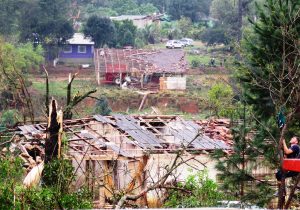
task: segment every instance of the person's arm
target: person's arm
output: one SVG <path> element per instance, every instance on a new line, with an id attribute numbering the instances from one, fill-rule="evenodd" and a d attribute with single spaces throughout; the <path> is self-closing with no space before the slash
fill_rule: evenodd
<path id="1" fill-rule="evenodd" d="M 284 153 L 288 155 L 289 154 L 293 153 L 293 150 L 287 147 L 285 140 L 283 140 L 283 145 Z"/>

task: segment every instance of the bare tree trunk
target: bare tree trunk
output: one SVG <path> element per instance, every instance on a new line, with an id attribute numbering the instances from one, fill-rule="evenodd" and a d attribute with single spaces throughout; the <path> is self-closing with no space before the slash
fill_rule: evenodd
<path id="1" fill-rule="evenodd" d="M 46 77 L 46 88 L 45 99 L 45 103 L 46 115 L 49 116 L 49 77 L 48 72 L 45 67 L 44 65 L 42 66 L 44 71 L 45 71 Z"/>
<path id="2" fill-rule="evenodd" d="M 75 73 L 75 74 L 71 76 L 71 74 L 69 74 L 69 80 L 67 88 L 67 107 L 69 106 L 71 102 L 72 84 L 73 81 L 78 73 Z M 66 119 L 70 119 L 72 118 L 72 114 L 71 109 L 69 109 L 65 111 L 64 114 L 64 118 Z"/>
<path id="3" fill-rule="evenodd" d="M 50 110 L 48 124 L 48 135 L 46 139 L 45 146 L 45 165 L 53 159 L 57 158 L 59 154 L 60 142 L 60 130 L 62 126 L 62 122 L 59 122 L 58 119 L 57 106 L 57 102 L 53 99 L 52 99 L 50 107 Z"/>
<path id="4" fill-rule="evenodd" d="M 75 74 L 71 76 L 71 73 L 69 76 L 69 82 L 67 88 L 67 105 L 64 110 L 64 114 L 63 118 L 66 119 L 71 119 L 72 117 L 72 109 L 80 102 L 84 99 L 88 97 L 92 94 L 96 92 L 98 90 L 96 89 L 87 92 L 84 94 L 80 95 L 79 93 L 72 98 L 74 99 L 71 99 L 72 83 L 75 78 L 76 77 L 78 73 L 75 73 Z"/>

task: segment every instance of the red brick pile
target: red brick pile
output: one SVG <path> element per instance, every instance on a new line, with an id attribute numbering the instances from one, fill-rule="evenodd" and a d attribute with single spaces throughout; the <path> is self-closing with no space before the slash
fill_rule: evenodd
<path id="1" fill-rule="evenodd" d="M 197 120 L 196 123 L 202 127 L 205 134 L 206 135 L 211 138 L 213 139 L 225 141 L 224 142 L 229 145 L 233 145 L 233 137 L 231 133 L 230 126 L 230 119 L 210 119 L 208 120 Z"/>

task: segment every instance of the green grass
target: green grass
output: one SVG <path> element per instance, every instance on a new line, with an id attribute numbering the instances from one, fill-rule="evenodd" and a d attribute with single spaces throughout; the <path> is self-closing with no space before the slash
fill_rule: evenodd
<path id="1" fill-rule="evenodd" d="M 63 97 L 67 95 L 67 89 L 68 81 L 66 80 L 62 80 L 64 81 L 50 81 L 49 84 L 49 95 L 52 96 Z M 74 80 L 72 84 L 72 92 L 75 93 L 79 91 L 81 93 L 97 87 L 90 82 L 91 81 L 81 80 Z M 45 94 L 46 89 L 46 85 L 45 82 L 37 81 L 32 81 L 32 87 L 37 91 L 42 94 Z"/>
<path id="2" fill-rule="evenodd" d="M 182 117 L 182 118 L 187 120 L 198 119 L 206 119 L 209 114 L 210 114 L 208 110 L 199 110 L 201 111 L 197 114 L 186 113 L 178 110 L 179 109 L 175 108 L 169 107 L 171 108 L 160 109 L 161 113 L 165 115 L 176 115 Z M 147 109 L 141 109 L 143 110 L 139 111 L 136 109 L 129 109 L 127 113 L 125 112 L 117 112 L 122 114 L 139 115 L 148 115 L 155 114 L 151 112 L 154 111 L 150 108 L 145 108 Z"/>
<path id="3" fill-rule="evenodd" d="M 188 54 L 186 57 L 186 58 L 190 66 L 193 60 L 197 61 L 201 64 L 207 66 L 208 66 L 211 60 L 211 58 L 213 58 L 213 56 L 209 55 L 192 55 Z M 221 60 L 219 58 L 215 58 L 214 56 L 215 60 L 215 64 L 218 65 L 219 65 Z"/>

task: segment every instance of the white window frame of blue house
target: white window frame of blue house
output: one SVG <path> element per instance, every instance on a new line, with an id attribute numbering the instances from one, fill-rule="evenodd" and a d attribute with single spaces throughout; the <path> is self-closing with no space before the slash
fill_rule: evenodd
<path id="1" fill-rule="evenodd" d="M 63 49 L 63 52 L 66 53 L 72 53 L 72 46 L 70 45 L 65 45 Z M 66 48 L 67 48 L 67 49 L 66 50 Z"/>
<path id="2" fill-rule="evenodd" d="M 77 51 L 79 53 L 85 54 L 87 51 L 87 49 L 85 45 L 79 45 Z M 81 52 L 80 48 L 83 47 L 84 47 L 84 51 L 82 50 Z"/>

